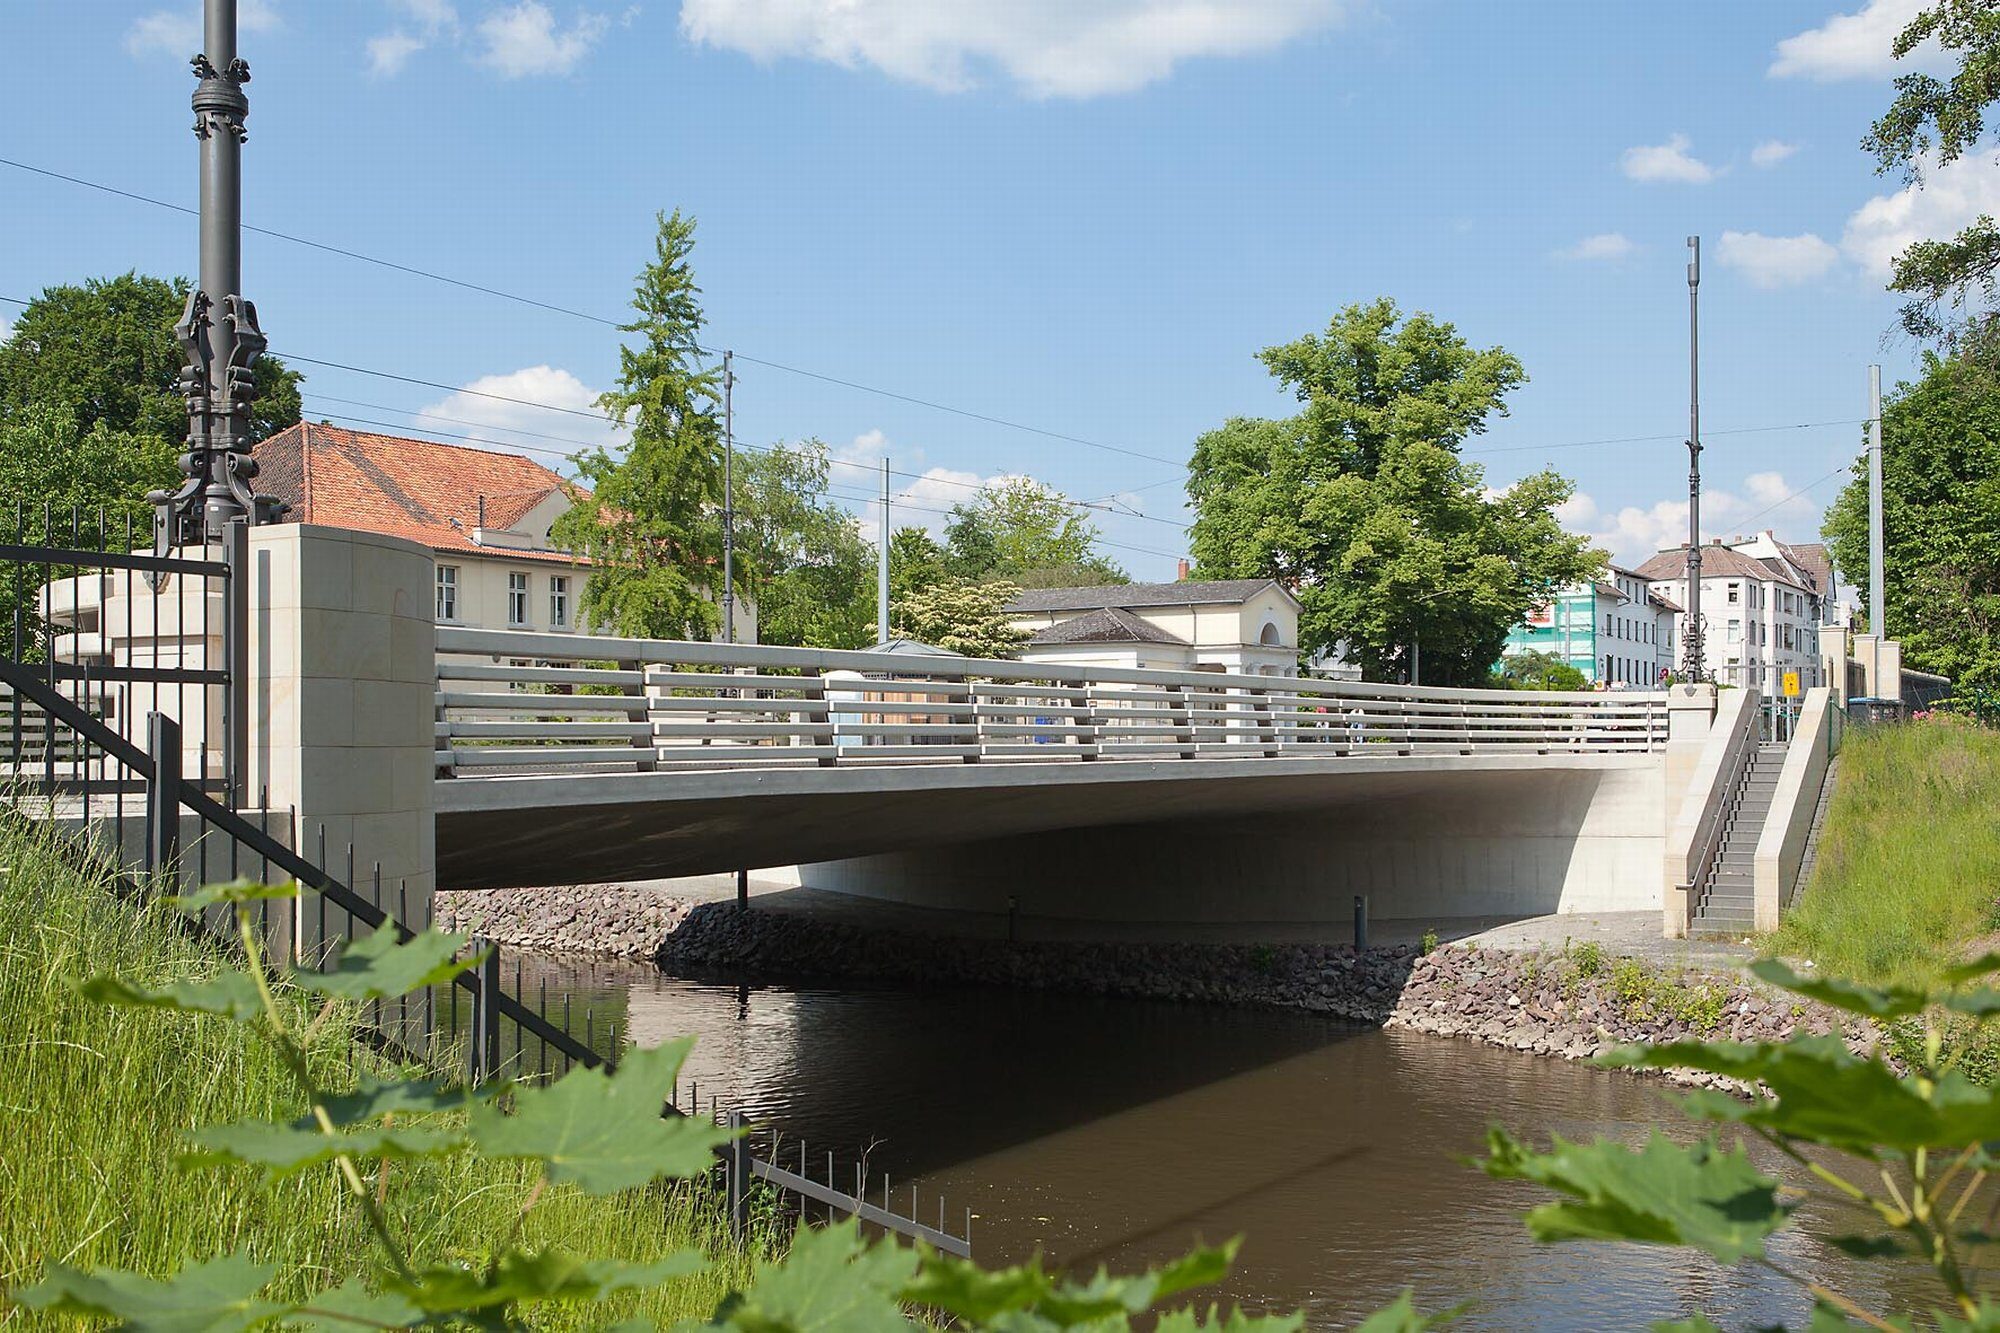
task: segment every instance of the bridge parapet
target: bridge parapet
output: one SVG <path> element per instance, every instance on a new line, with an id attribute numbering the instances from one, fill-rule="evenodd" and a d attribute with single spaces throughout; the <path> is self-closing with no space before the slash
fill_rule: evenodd
<path id="1" fill-rule="evenodd" d="M 455 778 L 543 773 L 977 763 L 1064 763 L 1171 759 L 1652 752 L 1665 748 L 1666 694 L 1462 690 L 1197 671 L 1173 671 L 438 627 L 437 770 Z"/>

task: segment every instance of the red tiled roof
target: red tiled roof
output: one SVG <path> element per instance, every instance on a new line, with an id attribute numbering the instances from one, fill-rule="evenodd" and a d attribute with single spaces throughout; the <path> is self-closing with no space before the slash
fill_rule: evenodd
<path id="1" fill-rule="evenodd" d="M 299 422 L 256 445 L 253 453 L 260 465 L 257 488 L 283 498 L 291 507 L 288 520 L 383 534 L 418 542 L 435 550 L 564 563 L 586 563 L 565 552 L 519 549 L 473 542 L 483 497 L 487 529 L 506 530 L 554 493 L 575 488 L 551 470 L 523 456 L 430 441 L 357 432 L 320 423 Z"/>

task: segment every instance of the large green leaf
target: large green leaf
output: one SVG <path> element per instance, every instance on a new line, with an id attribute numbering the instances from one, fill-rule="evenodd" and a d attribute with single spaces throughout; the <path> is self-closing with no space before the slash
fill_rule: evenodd
<path id="1" fill-rule="evenodd" d="M 394 1292 L 371 1292 L 357 1280 L 350 1280 L 338 1288 L 317 1295 L 293 1313 L 286 1325 L 319 1333 L 353 1333 L 355 1329 L 411 1327 L 423 1323 L 426 1312 L 402 1294 Z"/>
<path id="2" fill-rule="evenodd" d="M 1933 997 L 1921 990 L 1901 987 L 1875 988 L 1837 978 L 1807 976 L 1797 972 L 1781 960 L 1766 957 L 1750 964 L 1750 971 L 1764 981 L 1837 1008 L 1885 1021 L 1921 1013 Z"/>
<path id="3" fill-rule="evenodd" d="M 551 1181 L 573 1183 L 588 1194 L 606 1194 L 640 1186 L 660 1177 L 694 1178 L 712 1166 L 712 1154 L 733 1136 L 702 1117 L 663 1117 L 662 1113 L 692 1039 L 680 1040 L 628 1053 L 613 1074 L 600 1069 L 576 1070 L 547 1087 L 522 1087 L 515 1092 L 512 1115 L 492 1103 L 474 1107 L 467 1125 L 474 1144 L 487 1155 L 541 1160 Z"/>
<path id="4" fill-rule="evenodd" d="M 403 1159 L 440 1156 L 462 1149 L 466 1141 L 463 1133 L 436 1127 L 368 1125 L 345 1128 L 328 1135 L 309 1122 L 290 1126 L 249 1120 L 234 1125 L 207 1127 L 190 1136 L 197 1149 L 182 1156 L 185 1165 L 248 1164 L 283 1175 L 330 1160 L 338 1155 L 362 1158 L 394 1157 Z"/>
<path id="5" fill-rule="evenodd" d="M 897 1295 L 914 1279 L 918 1256 L 886 1239 L 871 1245 L 863 1240 L 852 1220 L 823 1228 L 800 1227 L 784 1259 L 759 1261 L 748 1289 L 724 1302 L 712 1324 L 749 1333 L 907 1333 L 909 1324 Z"/>
<path id="6" fill-rule="evenodd" d="M 205 980 L 180 980 L 159 988 L 142 987 L 109 975 L 94 977 L 81 984 L 78 991 L 87 999 L 115 1006 L 161 1008 L 186 1012 L 215 1014 L 238 1020 L 252 1019 L 262 1012 L 262 1002 L 254 978 L 243 972 L 225 971 Z"/>
<path id="7" fill-rule="evenodd" d="M 246 879 L 205 885 L 188 893 L 164 897 L 161 902 L 194 913 L 212 906 L 239 904 L 261 900 L 297 898 L 300 890 L 295 884 L 274 885 Z"/>
<path id="8" fill-rule="evenodd" d="M 949 1256 L 926 1254 L 914 1279 L 899 1292 L 904 1302 L 927 1307 L 979 1325 L 1007 1314 L 1028 1314 L 1063 1327 L 1140 1313 L 1181 1292 L 1217 1282 L 1226 1276 L 1240 1241 L 1232 1241 L 1223 1247 L 1198 1249 L 1160 1269 L 1133 1276 L 1114 1277 L 1102 1270 L 1086 1282 L 1059 1282 L 1046 1273 L 1038 1257 L 1015 1267 L 988 1271 L 968 1261 Z"/>
<path id="9" fill-rule="evenodd" d="M 44 1278 L 15 1298 L 26 1308 L 57 1313 L 113 1318 L 135 1333 L 231 1333 L 256 1327 L 288 1309 L 258 1295 L 276 1272 L 271 1266 L 253 1263 L 240 1253 L 185 1268 L 165 1282 L 111 1269 L 91 1273 L 56 1262 L 49 1263 Z"/>
<path id="10" fill-rule="evenodd" d="M 585 1260 L 554 1250 L 531 1252 L 508 1250 L 482 1269 L 442 1265 L 420 1271 L 415 1282 L 394 1281 L 391 1289 L 428 1312 L 449 1313 L 494 1310 L 530 1301 L 592 1301 L 628 1290 L 649 1288 L 702 1271 L 707 1261 L 695 1251 L 680 1251 L 648 1264 L 603 1259 Z"/>
<path id="11" fill-rule="evenodd" d="M 1295 1333 L 1304 1326 L 1304 1314 L 1255 1315 L 1232 1309 L 1224 1313 L 1212 1305 L 1204 1316 L 1192 1309 L 1175 1310 L 1161 1315 L 1154 1325 L 1155 1333 Z M 1418 1315 L 1413 1321 L 1375 1323 L 1388 1312 L 1378 1312 L 1357 1328 L 1356 1333 L 1419 1333 L 1441 1325 Z"/>
<path id="12" fill-rule="evenodd" d="M 1780 1134 L 1872 1156 L 1879 1148 L 1906 1150 L 1925 1145 L 1950 1146 L 1993 1136 L 1975 1132 L 1993 1105 L 1991 1092 L 1983 1095 L 1984 1108 L 1967 1107 L 1951 1128 L 1913 1080 L 1899 1079 L 1885 1064 L 1853 1055 L 1838 1036 L 1799 1038 L 1783 1044 L 1677 1043 L 1612 1051 L 1599 1061 L 1612 1066 L 1697 1069 L 1767 1086 L 1772 1096 L 1730 1109 L 1714 1097 L 1689 1103 L 1706 1114 L 1766 1128 Z"/>
<path id="13" fill-rule="evenodd" d="M 390 1113 L 405 1114 L 464 1111 L 477 1101 L 490 1099 L 509 1085 L 494 1083 L 472 1088 L 453 1080 L 404 1080 L 379 1077 L 364 1070 L 354 1091 L 326 1096 L 323 1104 L 334 1124 L 344 1126 L 369 1121 Z"/>
<path id="14" fill-rule="evenodd" d="M 1723 1150 L 1712 1138 L 1681 1146 L 1656 1133 L 1638 1150 L 1605 1139 L 1586 1144 L 1555 1138 L 1549 1153 L 1537 1153 L 1496 1127 L 1489 1132 L 1489 1156 L 1480 1163 L 1490 1176 L 1531 1180 L 1569 1196 L 1567 1200 L 1537 1207 L 1525 1217 L 1530 1230 L 1542 1242 L 1581 1239 L 1622 1240 L 1700 1248 L 1725 1264 L 1762 1255 L 1764 1239 L 1785 1222 L 1790 1207 L 1777 1199 L 1777 1181 L 1757 1171 L 1741 1148 Z"/>
<path id="15" fill-rule="evenodd" d="M 457 958 L 468 937 L 430 930 L 399 944 L 393 924 L 387 921 L 371 934 L 346 946 L 325 970 L 297 970 L 291 977 L 299 987 L 316 993 L 353 1000 L 393 999 L 447 980 L 477 964 L 479 957 Z"/>
<path id="16" fill-rule="evenodd" d="M 1413 1292 L 1407 1288 L 1391 1304 L 1377 1311 L 1355 1327 L 1353 1333 L 1424 1333 L 1428 1330 L 1444 1327 L 1455 1320 L 1465 1307 L 1460 1307 L 1433 1315 L 1425 1315 L 1416 1308 Z"/>

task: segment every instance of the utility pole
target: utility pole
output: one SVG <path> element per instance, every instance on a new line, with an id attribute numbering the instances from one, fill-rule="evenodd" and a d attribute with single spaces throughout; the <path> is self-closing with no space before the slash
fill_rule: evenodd
<path id="1" fill-rule="evenodd" d="M 723 612 L 725 643 L 735 643 L 734 610 L 735 603 L 733 569 L 734 531 L 733 488 L 733 350 L 724 350 L 723 375 L 725 417 L 725 485 L 723 519 L 724 537 L 724 569 Z"/>
<path id="2" fill-rule="evenodd" d="M 252 304 L 241 293 L 241 146 L 246 137 L 248 64 L 237 56 L 237 0 L 205 0 L 204 51 L 190 60 L 199 83 L 192 99 L 199 153 L 199 284 L 190 294 L 175 333 L 185 357 L 178 383 L 189 415 L 187 447 L 180 462 L 186 479 L 175 491 L 152 491 L 147 498 L 156 506 L 155 550 L 221 542 L 229 522 L 240 518 L 254 524 L 275 520 L 282 508 L 274 497 L 254 495 L 248 483 L 257 475 L 249 411 L 254 392 L 253 362 L 267 347 Z"/>
<path id="3" fill-rule="evenodd" d="M 1686 572 L 1687 592 L 1683 638 L 1686 680 L 1698 683 L 1706 678 L 1704 633 L 1701 615 L 1701 580 L 1702 558 L 1700 519 L 1700 454 L 1702 450 L 1699 429 L 1699 334 L 1698 289 L 1700 277 L 1700 237 L 1692 235 L 1686 239 L 1691 255 L 1687 270 L 1690 306 L 1689 343 L 1689 428 L 1688 437 L 1690 514 Z"/>
<path id="4" fill-rule="evenodd" d="M 1869 429 L 1867 450 L 1869 474 L 1868 512 L 1869 534 L 1869 630 L 1879 637 L 1885 635 L 1884 589 L 1885 575 L 1883 493 L 1883 453 L 1881 427 L 1881 389 L 1879 364 L 1869 366 Z"/>
<path id="5" fill-rule="evenodd" d="M 889 459 L 885 456 L 882 461 L 882 487 L 879 522 L 877 619 L 878 623 L 878 643 L 886 644 L 890 637 L 890 482 Z"/>

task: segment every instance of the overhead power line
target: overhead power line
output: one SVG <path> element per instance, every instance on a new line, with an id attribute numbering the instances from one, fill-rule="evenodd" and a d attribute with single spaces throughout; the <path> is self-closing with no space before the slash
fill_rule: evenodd
<path id="1" fill-rule="evenodd" d="M 1037 426 L 738 352 L 737 359 L 770 369 L 981 422 L 1068 443 L 1185 468 L 1184 462 Z M 435 282 L 618 329 L 625 328 L 624 322 L 410 265 L 308 239 L 278 230 L 243 224 L 246 231 Z M 0 165 L 186 215 L 199 215 L 193 208 L 12 159 L 0 157 Z M 719 355 L 719 349 L 699 347 L 705 355 Z"/>

